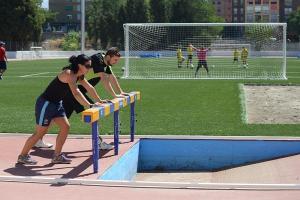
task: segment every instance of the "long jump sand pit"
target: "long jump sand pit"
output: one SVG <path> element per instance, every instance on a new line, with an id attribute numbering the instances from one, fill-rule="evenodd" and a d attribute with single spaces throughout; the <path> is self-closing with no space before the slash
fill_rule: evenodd
<path id="1" fill-rule="evenodd" d="M 300 86 L 294 86 L 286 85 L 288 86 L 280 85 L 243 85 L 244 95 L 244 101 L 246 112 L 246 119 L 247 123 L 252 124 L 296 124 L 300 123 Z"/>

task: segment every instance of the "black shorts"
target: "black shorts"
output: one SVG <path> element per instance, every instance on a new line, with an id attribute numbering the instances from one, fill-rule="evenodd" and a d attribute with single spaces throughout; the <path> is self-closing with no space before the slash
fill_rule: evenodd
<path id="1" fill-rule="evenodd" d="M 238 61 L 238 58 L 234 58 L 234 61 Z"/>
<path id="2" fill-rule="evenodd" d="M 207 61 L 205 60 L 199 60 L 198 63 L 198 67 L 202 68 L 202 66 L 206 68 L 207 68 Z"/>
<path id="3" fill-rule="evenodd" d="M 64 99 L 63 101 L 63 105 L 66 115 L 67 118 L 69 119 L 74 111 L 78 114 L 79 113 L 83 112 L 85 110 L 84 106 L 79 103 L 75 98 L 73 95 L 69 97 Z M 92 104 L 95 103 L 85 94 L 83 94 L 88 101 Z"/>
<path id="4" fill-rule="evenodd" d="M 42 126 L 49 126 L 52 120 L 52 119 L 66 116 L 66 115 L 62 102 L 56 102 L 56 103 L 48 101 L 42 97 L 40 95 L 36 101 L 35 108 L 36 124 Z"/>
<path id="5" fill-rule="evenodd" d="M 77 101 L 69 89 L 69 93 L 71 94 L 66 95 L 67 97 L 63 99 L 63 105 L 67 118 L 70 118 L 74 110 L 76 113 L 80 113 L 85 110 L 84 106 L 83 106 Z M 87 100 L 92 104 L 94 103 L 86 94 L 87 92 L 85 88 L 81 85 L 78 85 L 79 90 L 80 90 Z M 94 86 L 100 82 L 100 77 L 96 77 L 89 80 L 87 81 L 93 86 Z"/>
<path id="6" fill-rule="evenodd" d="M 188 59 L 191 60 L 192 60 L 193 56 L 194 55 L 188 55 Z"/>
<path id="7" fill-rule="evenodd" d="M 0 69 L 5 69 L 6 71 L 7 67 L 6 61 L 0 61 Z"/>

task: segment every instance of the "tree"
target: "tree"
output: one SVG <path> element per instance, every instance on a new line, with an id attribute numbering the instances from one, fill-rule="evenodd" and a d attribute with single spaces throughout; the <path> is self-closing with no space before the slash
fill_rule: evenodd
<path id="1" fill-rule="evenodd" d="M 103 12 L 102 4 L 102 0 L 93 0 L 90 4 L 90 5 L 87 9 L 87 24 L 88 22 L 87 31 L 88 35 L 92 42 L 92 45 L 94 49 L 98 49 L 101 45 L 99 44 L 101 27 L 103 25 L 100 23 L 102 20 L 102 10 Z"/>
<path id="2" fill-rule="evenodd" d="M 294 12 L 289 15 L 287 23 L 288 25 L 288 37 L 293 41 L 299 41 L 300 33 L 300 10 Z"/>
<path id="3" fill-rule="evenodd" d="M 24 1 L 16 0 L 0 0 L 0 12 L 2 17 L 0 19 L 0 36 L 1 40 L 8 41 L 13 41 L 8 48 L 10 50 L 24 49 L 28 48 L 30 41 L 39 41 L 41 36 L 42 26 L 46 19 L 45 15 L 46 11 L 43 9 L 41 7 L 42 0 L 22 0 Z"/>
<path id="4" fill-rule="evenodd" d="M 79 44 L 80 36 L 78 32 L 76 32 L 72 31 L 74 32 L 69 32 L 65 37 L 62 43 L 62 46 L 63 50 L 68 51 L 73 51 L 81 49 L 79 48 Z"/>
<path id="5" fill-rule="evenodd" d="M 201 23 L 218 22 L 222 22 L 225 20 L 223 20 L 215 14 L 215 9 L 211 1 L 197 0 L 173 0 L 171 11 L 171 15 L 170 20 L 173 23 Z"/>
<path id="6" fill-rule="evenodd" d="M 149 22 L 149 7 L 146 1 L 144 0 L 127 0 L 125 7 L 126 15 L 126 19 L 127 23 L 145 23 Z"/>
<path id="7" fill-rule="evenodd" d="M 123 24 L 127 23 L 126 22 L 126 12 L 125 7 L 126 6 L 122 5 L 119 10 L 118 17 L 118 26 L 117 26 L 119 29 L 118 33 L 120 33 L 119 41 L 119 45 L 116 45 L 120 47 L 118 48 L 124 48 L 124 36 L 123 32 L 124 32 L 123 28 Z"/>
<path id="8" fill-rule="evenodd" d="M 253 45 L 255 50 L 259 51 L 263 49 L 265 47 L 263 46 L 268 46 L 270 45 L 269 42 L 272 42 L 272 37 L 277 34 L 275 32 L 277 31 L 274 27 L 270 26 L 262 26 L 259 25 L 255 26 L 249 26 L 245 27 L 245 34 L 246 36 L 252 44 L 250 45 Z M 283 39 L 281 38 L 274 38 L 277 39 Z"/>
<path id="9" fill-rule="evenodd" d="M 112 1 L 102 0 L 92 0 L 90 6 L 87 10 L 88 14 L 88 27 L 87 31 L 92 42 L 94 48 L 106 48 L 107 46 L 116 45 L 122 47 L 124 39 L 123 26 L 124 23 L 139 23 L 158 22 L 162 23 L 173 22 L 191 23 L 208 22 L 224 22 L 220 17 L 216 16 L 214 7 L 211 1 L 197 0 L 116 0 Z M 193 32 L 184 32 L 180 33 L 187 38 L 196 35 L 211 35 L 215 36 L 219 35 L 222 30 L 220 27 L 212 27 L 208 29 L 200 32 L 191 33 Z M 170 43 L 176 42 L 177 38 L 171 38 Z M 162 38 L 162 42 L 165 42 L 166 38 Z M 172 32 L 172 29 L 168 30 Z"/>
<path id="10" fill-rule="evenodd" d="M 105 48 L 110 45 L 115 45 L 118 43 L 120 36 L 118 20 L 118 15 L 120 7 L 122 4 L 123 0 L 106 1 L 104 0 L 93 0 L 89 8 L 87 13 L 88 17 L 88 27 L 87 31 L 89 36 L 93 42 L 93 47 L 97 49 L 101 48 Z"/>
<path id="11" fill-rule="evenodd" d="M 168 9 L 168 5 L 166 0 L 150 0 L 149 5 L 150 3 L 150 11 L 151 21 L 155 23 L 164 23 L 169 22 L 169 16 Z"/>
<path id="12" fill-rule="evenodd" d="M 224 22 L 224 20 L 216 15 L 214 6 L 210 1 L 198 0 L 172 0 L 170 22 L 175 23 L 203 23 L 220 22 Z M 205 40 L 196 39 L 197 43 L 197 46 L 203 45 L 208 47 L 212 41 L 220 35 L 223 30 L 223 27 L 208 27 L 204 29 L 189 29 L 185 27 L 172 27 L 168 30 L 170 35 L 176 31 L 181 33 L 168 38 L 168 43 L 175 45 L 181 45 L 188 46 L 187 42 L 192 40 L 196 38 L 205 38 Z"/>

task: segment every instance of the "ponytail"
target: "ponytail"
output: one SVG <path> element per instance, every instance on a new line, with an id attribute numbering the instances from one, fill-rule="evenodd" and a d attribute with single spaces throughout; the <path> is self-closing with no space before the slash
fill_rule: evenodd
<path id="1" fill-rule="evenodd" d="M 77 56 L 73 55 L 69 58 L 69 63 L 71 64 L 63 68 L 63 70 L 68 69 L 69 69 L 75 73 L 76 74 L 78 72 L 79 68 L 79 64 L 83 65 L 87 62 L 91 60 L 92 59 L 88 56 L 84 54 L 81 54 Z"/>

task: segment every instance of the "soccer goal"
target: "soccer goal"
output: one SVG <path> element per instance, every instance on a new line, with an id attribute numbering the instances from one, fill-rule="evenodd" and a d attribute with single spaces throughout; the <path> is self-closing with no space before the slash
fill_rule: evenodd
<path id="1" fill-rule="evenodd" d="M 142 24 L 124 24 L 125 48 L 125 61 L 124 78 L 135 79 L 286 79 L 286 23 L 144 23 Z M 192 45 L 192 50 L 187 48 Z"/>

